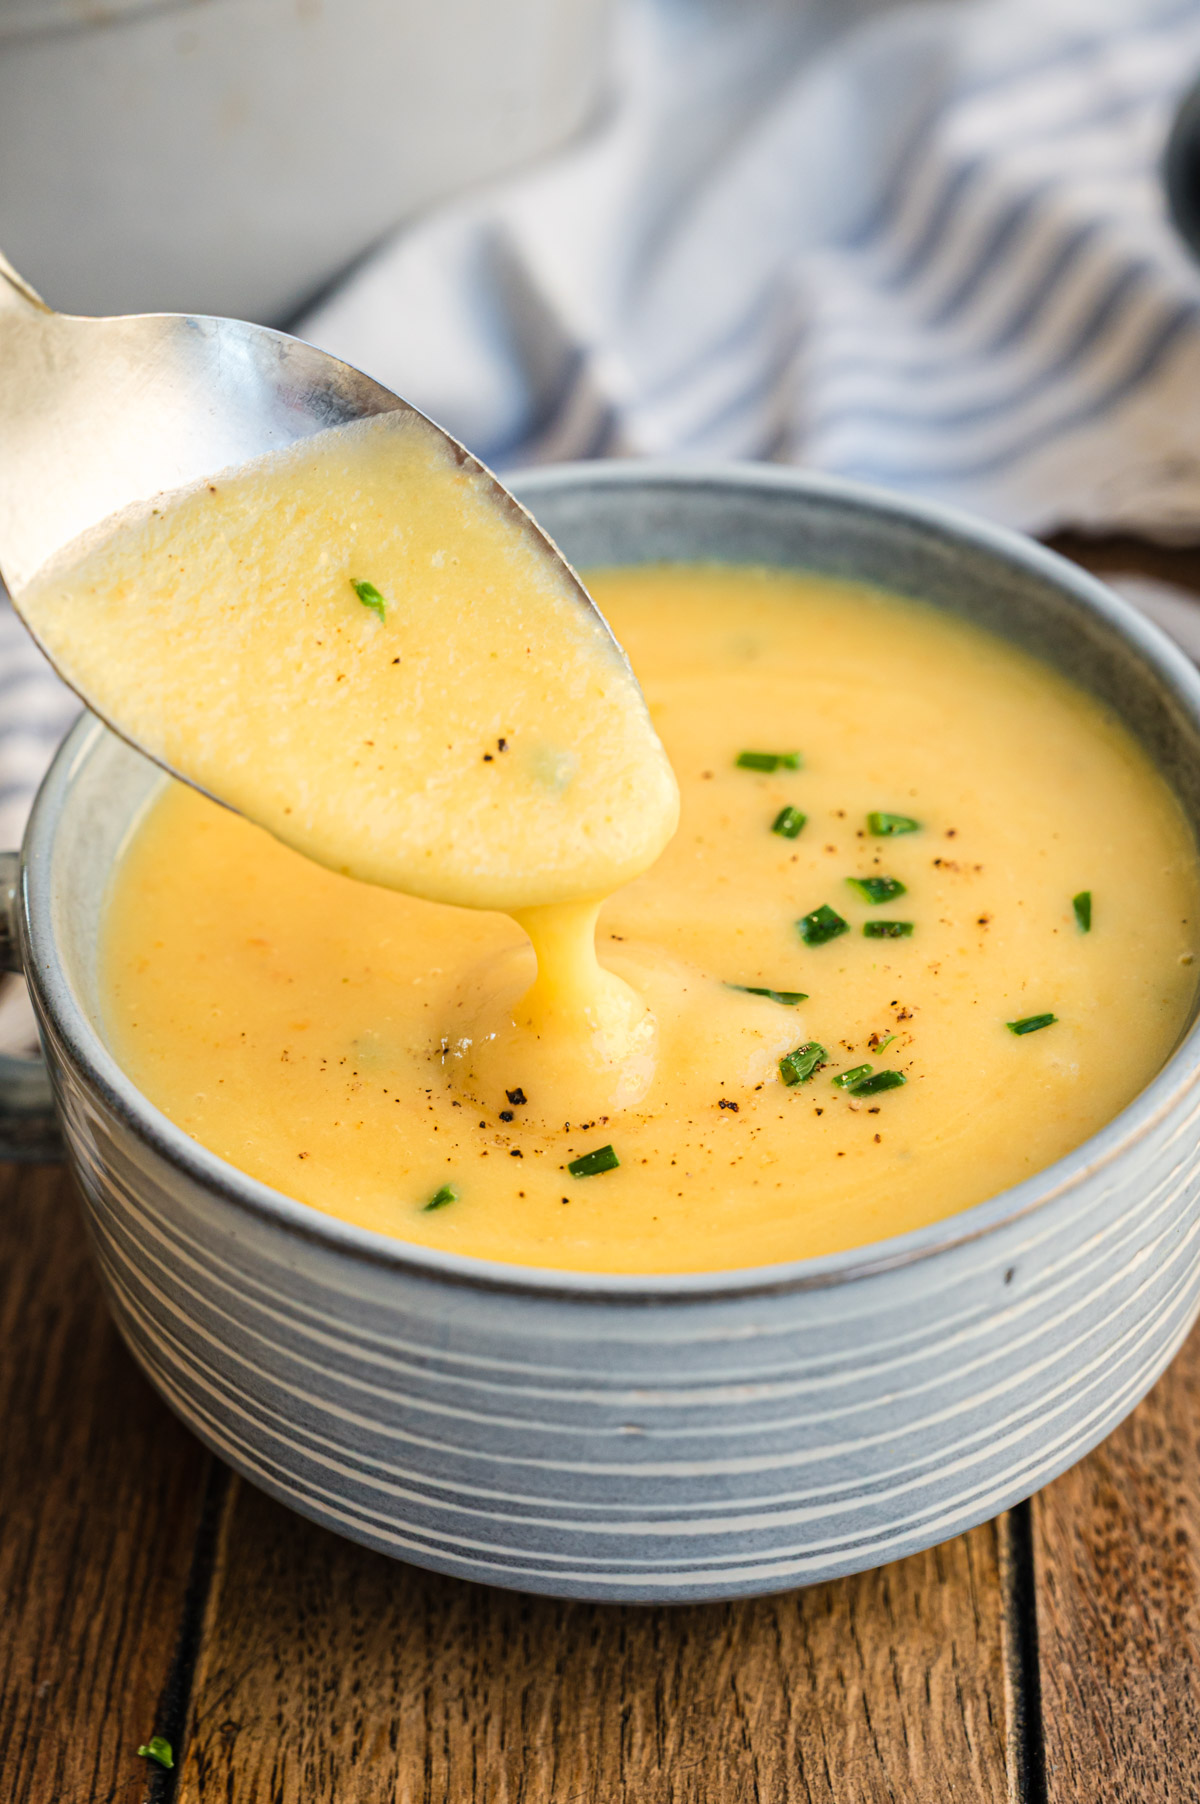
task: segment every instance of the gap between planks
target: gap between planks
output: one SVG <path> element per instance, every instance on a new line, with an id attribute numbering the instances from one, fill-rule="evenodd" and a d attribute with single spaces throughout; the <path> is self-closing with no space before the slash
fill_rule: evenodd
<path id="1" fill-rule="evenodd" d="M 229 1520 L 229 1504 L 236 1479 L 228 1467 L 214 1456 L 210 1457 L 187 1585 L 171 1664 L 155 1716 L 154 1734 L 170 1742 L 176 1762 L 170 1769 L 153 1766 L 149 1769 L 145 1804 L 173 1804 L 182 1763 L 196 1667 L 205 1632 L 205 1623 L 214 1589 L 214 1580 L 221 1541 Z"/>
<path id="2" fill-rule="evenodd" d="M 1048 1804 L 1037 1606 L 1037 1587 L 1031 1507 L 1029 1500 L 1016 1505 L 996 1519 L 1000 1581 L 1003 1601 L 1001 1617 L 1004 1655 L 1007 1778 L 1012 1804 Z"/>

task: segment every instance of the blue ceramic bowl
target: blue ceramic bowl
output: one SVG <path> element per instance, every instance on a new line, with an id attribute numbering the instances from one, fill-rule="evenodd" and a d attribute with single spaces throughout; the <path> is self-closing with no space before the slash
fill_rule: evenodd
<path id="1" fill-rule="evenodd" d="M 1138 1098 L 1089 1142 L 1033 1179 L 938 1224 L 852 1252 L 771 1267 L 668 1278 L 574 1274 L 501 1265 L 411 1246 L 331 1219 L 247 1177 L 192 1141 L 139 1094 L 106 1048 L 95 972 L 106 882 L 130 825 L 162 774 L 91 720 L 72 733 L 45 782 L 28 829 L 14 926 L 41 1024 L 63 1130 L 112 1308 L 135 1359 L 194 1432 L 252 1482 L 313 1519 L 382 1551 L 446 1573 L 554 1595 L 642 1602 L 755 1595 L 870 1567 L 955 1535 L 1031 1492 L 1088 1451 L 1135 1405 L 1181 1344 L 1200 1302 L 1200 1094 L 1195 1030 Z M 1162 636 L 1091 578 L 1034 544 L 943 511 L 781 468 L 706 470 L 604 463 L 521 477 L 513 486 L 577 565 L 673 559 L 768 563 L 876 582 L 976 620 L 1070 674 L 1124 717 L 1200 826 L 1200 676 Z"/>

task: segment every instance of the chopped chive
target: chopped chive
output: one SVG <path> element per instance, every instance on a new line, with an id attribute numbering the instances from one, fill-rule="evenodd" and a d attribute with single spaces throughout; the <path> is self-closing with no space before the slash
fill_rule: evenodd
<path id="1" fill-rule="evenodd" d="M 866 922 L 862 929 L 863 936 L 875 939 L 896 939 L 910 937 L 914 930 L 914 923 L 905 921 L 875 920 Z"/>
<path id="2" fill-rule="evenodd" d="M 1019 1036 L 1038 1031 L 1056 1022 L 1058 1018 L 1052 1013 L 1037 1014 L 1006 1023 L 1011 1032 Z"/>
<path id="3" fill-rule="evenodd" d="M 885 1091 L 904 1086 L 907 1080 L 901 1072 L 889 1069 L 873 1073 L 853 1085 L 850 1090 L 850 1094 L 856 1097 L 878 1094 Z"/>
<path id="4" fill-rule="evenodd" d="M 867 1062 L 837 1075 L 832 1080 L 835 1085 L 844 1089 L 853 1087 L 866 1078 L 872 1073 L 873 1067 Z"/>
<path id="5" fill-rule="evenodd" d="M 386 603 L 384 597 L 375 585 L 368 581 L 351 579 L 351 585 L 361 603 L 376 613 L 382 622 L 386 620 Z"/>
<path id="6" fill-rule="evenodd" d="M 172 1769 L 174 1765 L 172 1744 L 165 1737 L 153 1736 L 148 1743 L 139 1745 L 137 1752 L 139 1757 L 151 1759 L 166 1769 Z"/>
<path id="7" fill-rule="evenodd" d="M 1073 908 L 1078 927 L 1084 933 L 1091 931 L 1092 900 L 1091 891 L 1082 891 L 1075 895 L 1072 900 Z"/>
<path id="8" fill-rule="evenodd" d="M 574 1177 L 585 1177 L 602 1174 L 619 1167 L 620 1162 L 612 1145 L 608 1144 L 576 1159 L 568 1164 L 567 1171 Z"/>
<path id="9" fill-rule="evenodd" d="M 792 1086 L 808 1081 L 827 1057 L 826 1049 L 817 1042 L 808 1042 L 798 1047 L 779 1060 L 780 1076 L 785 1085 Z"/>
<path id="10" fill-rule="evenodd" d="M 801 754 L 795 751 L 782 753 L 751 751 L 747 750 L 740 753 L 735 761 L 736 767 L 767 773 L 772 773 L 779 769 L 796 770 L 801 768 Z"/>
<path id="11" fill-rule="evenodd" d="M 429 1201 L 422 1206 L 422 1212 L 429 1212 L 439 1209 L 459 1200 L 460 1193 L 458 1188 L 452 1184 L 447 1184 L 440 1187 Z"/>
<path id="12" fill-rule="evenodd" d="M 874 837 L 888 837 L 920 830 L 920 823 L 911 817 L 885 812 L 870 812 L 867 817 L 868 832 Z"/>
<path id="13" fill-rule="evenodd" d="M 728 983 L 724 986 L 739 992 L 764 997 L 776 1003 L 787 1006 L 795 1006 L 808 999 L 808 993 L 777 990 L 765 987 Z"/>
<path id="14" fill-rule="evenodd" d="M 814 946 L 823 944 L 848 931 L 848 923 L 829 906 L 822 904 L 795 923 L 801 938 L 806 945 Z"/>
<path id="15" fill-rule="evenodd" d="M 906 885 L 898 879 L 884 876 L 874 876 L 865 878 L 850 877 L 846 879 L 846 883 L 859 894 L 862 900 L 871 905 L 879 905 L 906 893 Z"/>
<path id="16" fill-rule="evenodd" d="M 770 830 L 774 833 L 790 839 L 796 839 L 806 823 L 807 816 L 793 806 L 785 806 L 774 819 Z"/>

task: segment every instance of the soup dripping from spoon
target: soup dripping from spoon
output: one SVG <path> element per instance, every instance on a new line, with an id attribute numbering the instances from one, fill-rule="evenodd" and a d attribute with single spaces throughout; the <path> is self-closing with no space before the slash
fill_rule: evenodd
<path id="1" fill-rule="evenodd" d="M 678 787 L 629 664 L 572 568 L 494 475 L 417 410 L 352 368 L 282 333 L 238 321 L 171 314 L 92 319 L 57 315 L 6 265 L 0 266 L 0 567 L 18 611 L 61 675 L 105 722 L 162 766 L 337 872 L 440 902 L 513 913 L 538 952 L 535 987 L 469 1017 L 456 1038 L 468 1071 L 511 1042 L 555 1070 L 584 1046 L 580 1088 L 603 1102 L 646 1089 L 653 1068 L 645 1004 L 595 959 L 595 920 L 601 900 L 656 860 L 678 824 Z"/>

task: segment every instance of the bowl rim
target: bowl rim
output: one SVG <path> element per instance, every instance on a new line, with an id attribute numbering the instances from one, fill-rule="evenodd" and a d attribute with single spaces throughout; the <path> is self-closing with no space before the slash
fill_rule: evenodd
<path id="1" fill-rule="evenodd" d="M 592 1302 L 695 1304 L 841 1286 L 945 1254 L 1044 1208 L 1128 1151 L 1178 1104 L 1200 1074 L 1200 1013 L 1147 1086 L 1095 1134 L 1050 1166 L 974 1205 L 899 1235 L 839 1252 L 763 1265 L 684 1273 L 619 1273 L 512 1264 L 419 1245 L 341 1220 L 251 1177 L 197 1142 L 151 1103 L 126 1076 L 77 1001 L 51 931 L 52 865 L 57 827 L 77 773 L 110 732 L 86 711 L 59 748 L 35 799 L 21 853 L 20 930 L 27 982 L 51 1038 L 62 1043 L 94 1092 L 136 1138 L 202 1188 L 285 1233 L 336 1255 L 450 1286 Z M 952 507 L 841 478 L 783 465 L 697 463 L 649 459 L 568 463 L 506 473 L 503 479 L 532 510 L 541 496 L 585 484 L 607 489 L 659 487 L 770 490 L 811 495 L 845 503 L 848 509 L 924 526 L 962 551 L 977 550 L 1041 576 L 1098 616 L 1139 655 L 1200 731 L 1200 672 L 1164 633 L 1088 572 L 1033 540 Z"/>

